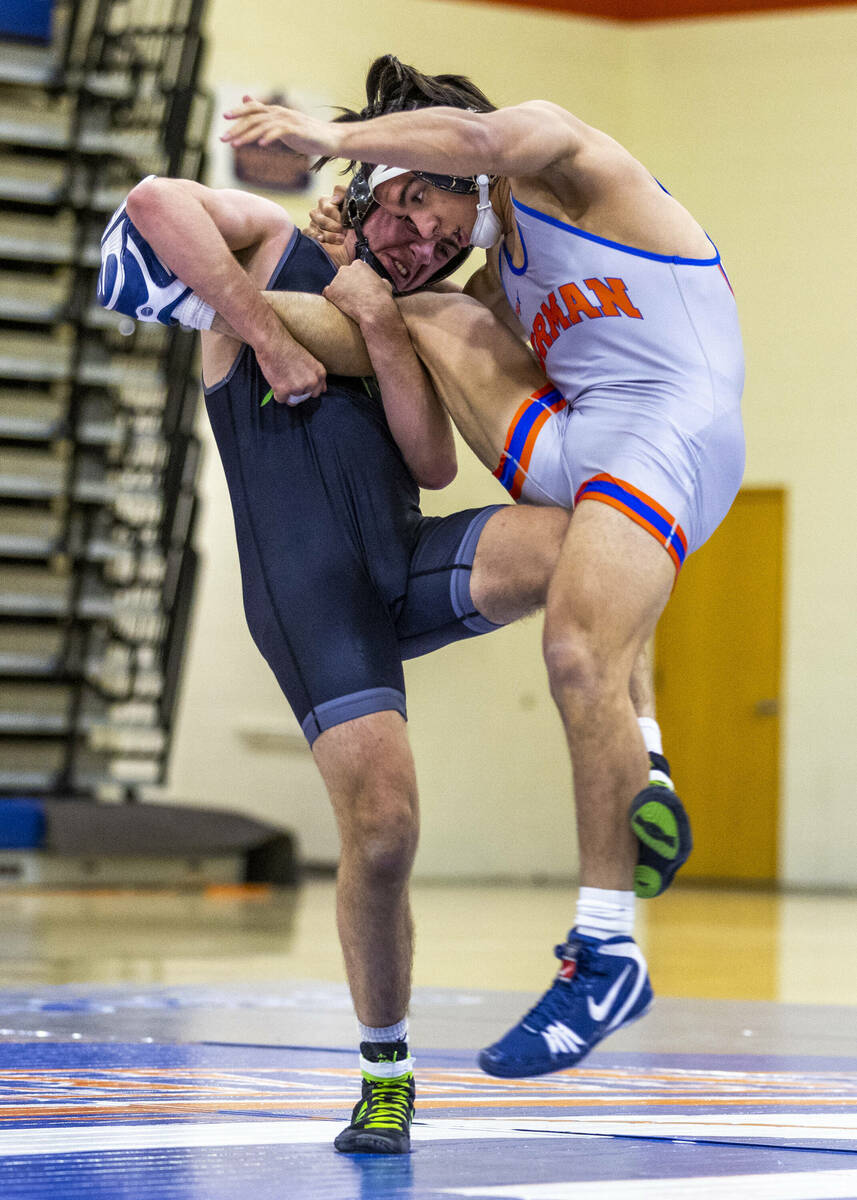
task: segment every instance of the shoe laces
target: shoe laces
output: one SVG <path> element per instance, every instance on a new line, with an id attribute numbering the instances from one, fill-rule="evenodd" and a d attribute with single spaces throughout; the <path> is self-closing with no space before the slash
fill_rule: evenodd
<path id="1" fill-rule="evenodd" d="M 606 966 L 595 950 L 580 941 L 575 940 L 555 945 L 554 955 L 562 961 L 573 961 L 576 969 L 570 978 L 557 977 L 552 986 L 524 1018 L 524 1023 L 528 1023 L 531 1018 L 548 1023 L 554 1019 L 561 1019 L 565 1014 L 570 994 L 582 994 L 591 989 L 592 976 L 600 976 L 606 974 Z"/>
<path id="2" fill-rule="evenodd" d="M 363 1099 L 367 1106 L 359 1121 L 364 1128 L 393 1128 L 408 1130 L 412 1113 L 412 1103 L 411 1086 L 413 1076 L 409 1074 L 403 1077 L 386 1080 L 365 1080 L 365 1086 L 370 1094 Z"/>

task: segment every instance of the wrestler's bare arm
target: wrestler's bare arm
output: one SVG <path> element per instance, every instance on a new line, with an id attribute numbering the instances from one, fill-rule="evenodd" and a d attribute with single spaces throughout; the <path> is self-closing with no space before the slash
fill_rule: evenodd
<path id="1" fill-rule="evenodd" d="M 497 467 L 512 416 L 523 398 L 544 386 L 546 379 L 522 340 L 497 320 L 487 308 L 468 296 L 427 291 L 401 298 L 396 302 L 417 355 L 428 373 L 433 388 L 467 444 L 490 471 Z M 373 372 L 370 356 L 356 323 L 320 295 L 285 292 L 265 292 L 266 298 L 291 335 L 336 374 L 365 375 Z"/>
<path id="2" fill-rule="evenodd" d="M 394 165 L 406 168 L 461 175 L 494 174 L 508 177 L 536 175 L 558 163 L 570 163 L 587 143 L 589 127 L 561 107 L 547 101 L 534 100 L 485 114 L 457 108 L 435 107 L 390 114 L 363 121 L 340 123 L 326 122 L 280 106 L 250 100 L 224 115 L 232 122 L 222 138 L 237 146 L 256 141 L 263 145 L 279 140 L 302 152 Z"/>
<path id="3" fill-rule="evenodd" d="M 302 346 L 284 337 L 283 328 L 259 295 L 258 284 L 268 278 L 275 263 L 271 254 L 278 254 L 294 224 L 277 204 L 251 194 L 229 189 L 211 189 L 189 180 L 150 178 L 135 187 L 127 198 L 127 214 L 160 258 L 200 296 L 220 312 L 240 338 L 252 345 L 263 372 L 280 400 L 296 394 L 319 395 L 325 384 L 324 369 Z M 243 264 L 236 257 L 236 252 L 242 253 Z"/>
<path id="4" fill-rule="evenodd" d="M 357 260 L 342 267 L 324 290 L 324 296 L 359 325 L 380 389 L 388 425 L 412 472 L 423 487 L 440 488 L 451 482 L 457 471 L 456 449 L 450 419 L 416 353 L 400 310 L 393 296 L 391 285 L 364 262 Z"/>
<path id="5" fill-rule="evenodd" d="M 330 373 L 346 376 L 367 376 L 373 373 L 372 364 L 359 326 L 320 294 L 283 291 L 266 291 L 261 294 L 291 337 L 322 362 Z M 222 315 L 218 313 L 212 325 L 212 332 L 235 336 L 235 332 Z"/>
<path id="6" fill-rule="evenodd" d="M 342 123 L 325 122 L 283 107 L 250 101 L 225 114 L 231 123 L 222 138 L 237 146 L 256 141 L 263 145 L 279 140 L 297 150 L 424 171 L 466 176 L 484 173 L 512 181 L 515 194 L 526 194 L 528 201 L 575 219 L 596 205 L 609 204 L 605 217 L 608 223 L 627 224 L 638 203 L 637 190 L 649 193 L 649 202 L 661 217 L 666 196 L 641 164 L 615 140 L 549 100 L 530 100 L 488 113 L 440 106 L 389 114 L 368 120 Z"/>
<path id="7" fill-rule="evenodd" d="M 482 172 L 509 180 L 517 197 L 561 219 L 578 222 L 585 217 L 591 232 L 650 252 L 694 256 L 708 255 L 710 248 L 703 230 L 689 213 L 657 183 L 648 170 L 614 139 L 550 101 L 533 100 L 487 113 L 442 107 L 431 107 L 346 123 L 323 122 L 292 110 L 251 101 L 226 114 L 231 123 L 222 139 L 240 145 L 258 140 L 262 145 L 280 140 L 297 150 L 444 174 L 473 175 Z M 397 215 L 414 216 L 411 208 Z M 398 210 L 385 200 L 390 212 Z"/>
<path id="8" fill-rule="evenodd" d="M 366 325 L 372 355 L 359 325 L 322 295 L 301 292 L 271 291 L 261 293 L 288 332 L 333 374 L 348 376 L 377 376 L 389 427 L 411 471 L 421 488 L 443 488 L 455 477 L 457 466 L 454 439 L 446 412 L 415 354 L 406 327 L 391 299 L 392 314 Z M 234 334 L 219 314 L 211 327 L 215 333 Z"/>

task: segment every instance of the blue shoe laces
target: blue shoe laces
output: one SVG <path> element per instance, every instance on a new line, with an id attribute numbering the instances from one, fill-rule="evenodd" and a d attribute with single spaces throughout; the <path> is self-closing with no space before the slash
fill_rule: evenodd
<path id="1" fill-rule="evenodd" d="M 554 954 L 558 959 L 576 961 L 576 970 L 570 979 L 556 978 L 552 986 L 524 1017 L 521 1024 L 528 1024 L 532 1017 L 547 1023 L 554 1019 L 560 1019 L 564 1016 L 570 993 L 585 993 L 590 986 L 588 981 L 595 975 L 602 976 L 607 973 L 607 966 L 596 952 L 578 940 L 555 945 Z M 581 978 L 581 970 L 585 971 L 587 979 Z"/>

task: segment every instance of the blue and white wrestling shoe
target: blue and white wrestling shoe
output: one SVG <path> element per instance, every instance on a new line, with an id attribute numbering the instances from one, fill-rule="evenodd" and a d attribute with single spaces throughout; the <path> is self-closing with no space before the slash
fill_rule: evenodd
<path id="1" fill-rule="evenodd" d="M 101 241 L 101 262 L 96 291 L 98 301 L 104 307 L 143 322 L 158 322 L 167 326 L 180 324 L 174 310 L 192 294 L 192 290 L 163 264 L 129 218 L 124 200 L 111 217 Z"/>
<path id="2" fill-rule="evenodd" d="M 600 940 L 573 930 L 569 934 L 569 941 L 554 950 L 562 965 L 552 986 L 535 1006 L 500 1041 L 480 1052 L 477 1062 L 487 1074 L 507 1078 L 541 1075 L 574 1066 L 607 1035 L 644 1015 L 651 1005 L 653 996 L 645 961 L 633 938 L 623 935 Z"/>

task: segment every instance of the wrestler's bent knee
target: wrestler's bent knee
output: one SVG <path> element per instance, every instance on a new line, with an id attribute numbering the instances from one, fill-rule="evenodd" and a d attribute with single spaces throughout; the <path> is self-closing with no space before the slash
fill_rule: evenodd
<path id="1" fill-rule="evenodd" d="M 343 832 L 343 850 L 375 879 L 387 879 L 391 881 L 406 878 L 410 872 L 417 848 L 419 828 L 416 814 L 403 805 L 397 808 L 383 807 L 368 814 L 361 815 L 349 822 L 347 832 Z"/>

